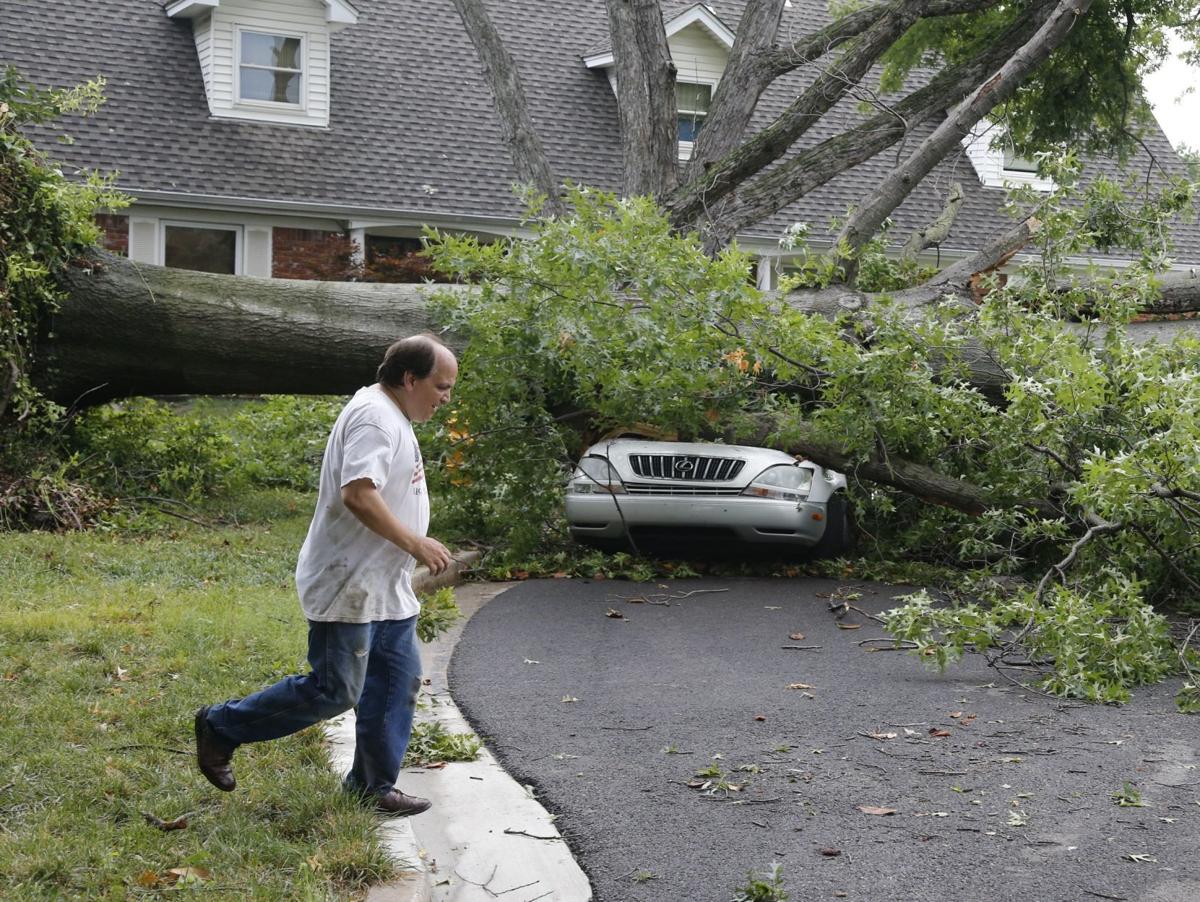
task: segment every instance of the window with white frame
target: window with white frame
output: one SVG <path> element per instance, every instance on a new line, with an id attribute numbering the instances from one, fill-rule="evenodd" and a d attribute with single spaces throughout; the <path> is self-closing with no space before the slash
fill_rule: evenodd
<path id="1" fill-rule="evenodd" d="M 295 107 L 304 106 L 304 42 L 301 36 L 267 33 L 241 29 L 239 34 L 238 81 L 238 100 L 244 102 L 283 104 Z"/>
<path id="2" fill-rule="evenodd" d="M 981 123 L 977 128 L 963 138 L 962 142 L 967 156 L 980 179 L 981 185 L 991 188 L 1006 188 L 1012 186 L 1027 186 L 1036 191 L 1046 193 L 1055 189 L 1054 180 L 1038 175 L 1037 161 L 1017 155 L 1010 140 L 997 125 Z"/>
<path id="3" fill-rule="evenodd" d="M 689 144 L 694 142 L 703 123 L 708 114 L 711 102 L 712 86 L 708 84 L 678 81 L 676 85 L 676 96 L 678 111 L 678 140 Z"/>
<path id="4" fill-rule="evenodd" d="M 1016 154 L 1012 147 L 1005 147 L 1003 154 L 1003 169 L 1008 172 L 1016 172 L 1036 174 L 1038 170 L 1038 165 L 1036 161 Z"/>
<path id="5" fill-rule="evenodd" d="M 240 226 L 196 223 L 163 223 L 161 236 L 162 264 L 167 267 L 222 274 L 237 274 L 241 273 L 242 239 L 242 230 Z"/>

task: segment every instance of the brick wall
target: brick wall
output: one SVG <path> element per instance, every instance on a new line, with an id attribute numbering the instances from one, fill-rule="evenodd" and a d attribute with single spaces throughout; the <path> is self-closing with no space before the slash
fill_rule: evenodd
<path id="1" fill-rule="evenodd" d="M 361 266 L 354 261 L 357 245 L 341 232 L 275 227 L 272 231 L 272 277 L 279 278 L 333 281 L 350 281 L 361 277 Z"/>
<path id="2" fill-rule="evenodd" d="M 128 216 L 115 214 L 96 214 L 94 218 L 97 225 L 101 230 L 101 246 L 111 252 L 124 256 L 128 256 L 129 233 L 129 223 Z"/>
<path id="3" fill-rule="evenodd" d="M 275 227 L 273 231 L 272 276 L 278 278 L 404 283 L 416 283 L 428 280 L 446 281 L 432 270 L 427 259 L 420 254 L 421 244 L 420 239 L 367 236 L 366 265 L 354 261 L 359 247 L 341 232 Z"/>

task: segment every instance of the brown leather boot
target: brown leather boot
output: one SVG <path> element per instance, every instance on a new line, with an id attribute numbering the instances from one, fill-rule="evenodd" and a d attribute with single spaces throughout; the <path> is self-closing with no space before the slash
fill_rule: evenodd
<path id="1" fill-rule="evenodd" d="M 195 728 L 197 763 L 201 772 L 214 786 L 223 791 L 230 792 L 236 788 L 236 780 L 231 767 L 232 754 L 236 746 L 221 738 L 212 728 L 207 719 L 208 706 L 199 709 L 195 716 Z"/>
<path id="2" fill-rule="evenodd" d="M 393 789 L 377 798 L 375 804 L 376 810 L 381 813 L 397 817 L 405 817 L 421 813 L 431 807 L 431 802 L 425 799 L 408 795 L 397 789 Z"/>

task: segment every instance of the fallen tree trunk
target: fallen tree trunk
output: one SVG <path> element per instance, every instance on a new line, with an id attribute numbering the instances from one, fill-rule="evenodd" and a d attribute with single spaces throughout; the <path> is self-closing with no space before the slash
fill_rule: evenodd
<path id="1" fill-rule="evenodd" d="M 69 295 L 53 318 L 41 346 L 35 384 L 53 400 L 66 405 L 89 406 L 127 395 L 275 393 L 319 394 L 348 393 L 372 381 L 386 345 L 399 336 L 436 327 L 427 302 L 433 286 L 279 280 L 210 274 L 134 263 L 120 257 L 98 251 L 62 276 Z"/>
<path id="2" fill-rule="evenodd" d="M 68 296 L 53 318 L 41 344 L 35 383 L 49 398 L 66 405 L 88 406 L 128 395 L 279 393 L 316 394 L 348 393 L 371 381 L 384 349 L 395 337 L 438 327 L 427 304 L 432 292 L 449 286 L 302 281 L 208 274 L 136 263 L 98 250 L 62 276 Z M 867 311 L 878 296 L 843 287 L 792 293 L 782 300 L 802 311 L 824 315 Z M 1163 276 L 1161 312 L 1176 313 L 1200 310 L 1200 276 L 1185 272 Z M 966 303 L 970 291 L 936 278 L 931 283 L 901 293 L 900 299 L 915 310 L 950 296 Z M 1200 327 L 1200 320 L 1134 324 L 1135 334 L 1167 340 L 1180 329 Z M 993 391 L 1005 378 L 982 349 L 971 365 L 982 388 Z M 444 336 L 453 347 L 454 336 Z"/>

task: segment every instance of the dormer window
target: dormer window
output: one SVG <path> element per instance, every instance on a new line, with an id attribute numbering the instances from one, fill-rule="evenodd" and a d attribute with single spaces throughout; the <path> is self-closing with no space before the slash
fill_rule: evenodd
<path id="1" fill-rule="evenodd" d="M 211 117 L 218 119 L 236 119 L 327 128 L 330 118 L 333 33 L 357 23 L 358 13 L 348 0 L 273 0 L 269 4 L 252 0 L 169 0 L 164 8 L 167 17 L 190 21 Z"/>
<path id="2" fill-rule="evenodd" d="M 274 103 L 300 107 L 303 102 L 303 37 L 265 33 L 239 29 L 239 79 L 238 96 L 241 101 Z"/>
<path id="3" fill-rule="evenodd" d="M 711 85 L 683 82 L 676 83 L 676 97 L 678 109 L 678 137 L 680 142 L 694 142 L 710 108 L 712 89 Z"/>

